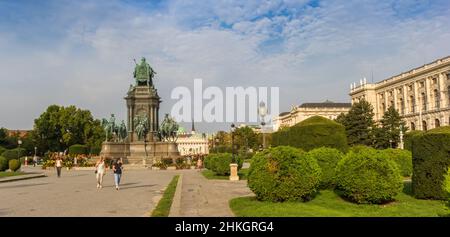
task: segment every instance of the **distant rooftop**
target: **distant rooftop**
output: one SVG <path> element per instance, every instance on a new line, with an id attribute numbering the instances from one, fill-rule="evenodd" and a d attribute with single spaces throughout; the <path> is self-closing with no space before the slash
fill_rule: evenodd
<path id="1" fill-rule="evenodd" d="M 316 107 L 325 108 L 337 108 L 342 107 L 349 108 L 351 107 L 351 103 L 337 103 L 327 100 L 325 102 L 319 103 L 304 103 L 299 106 L 301 108 L 318 108 Z"/>

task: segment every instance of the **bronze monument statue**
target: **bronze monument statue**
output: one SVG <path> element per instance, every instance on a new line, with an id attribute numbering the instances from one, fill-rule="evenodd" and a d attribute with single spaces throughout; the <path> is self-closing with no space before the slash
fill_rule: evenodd
<path id="1" fill-rule="evenodd" d="M 156 73 L 146 61 L 145 57 L 142 57 L 141 61 L 138 65 L 135 60 L 135 64 L 136 63 L 135 69 L 133 74 L 136 81 L 136 86 L 142 85 L 146 85 L 153 88 L 154 87 L 153 83 L 153 79 Z"/>

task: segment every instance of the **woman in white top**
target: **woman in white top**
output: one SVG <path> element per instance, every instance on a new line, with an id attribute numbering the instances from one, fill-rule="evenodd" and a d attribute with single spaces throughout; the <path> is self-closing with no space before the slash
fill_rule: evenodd
<path id="1" fill-rule="evenodd" d="M 57 158 L 55 162 L 55 164 L 57 171 L 57 177 L 60 178 L 61 174 L 62 165 L 62 161 L 60 156 L 57 156 Z"/>
<path id="2" fill-rule="evenodd" d="M 100 159 L 96 164 L 96 174 L 97 184 L 97 188 L 102 188 L 103 176 L 104 176 L 106 171 L 106 167 L 105 162 L 103 157 L 100 157 Z"/>

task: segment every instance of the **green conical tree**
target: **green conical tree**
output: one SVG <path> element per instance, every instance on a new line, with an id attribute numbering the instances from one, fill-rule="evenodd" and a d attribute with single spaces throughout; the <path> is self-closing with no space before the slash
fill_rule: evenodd
<path id="1" fill-rule="evenodd" d="M 373 146 L 373 132 L 375 125 L 373 118 L 374 116 L 373 109 L 372 105 L 368 102 L 364 100 L 360 100 L 359 102 L 353 104 L 348 114 L 339 116 L 336 121 L 344 125 L 346 129 L 346 132 L 349 145 L 362 145 Z"/>
<path id="2" fill-rule="evenodd" d="M 401 118 L 401 117 L 396 109 L 392 106 L 390 106 L 385 113 L 382 118 L 380 122 L 381 126 L 380 131 L 377 135 L 375 141 L 376 139 L 376 148 L 396 148 L 400 140 L 400 130 L 402 129 L 404 134 L 407 130 L 407 126 L 406 128 L 405 123 Z"/>

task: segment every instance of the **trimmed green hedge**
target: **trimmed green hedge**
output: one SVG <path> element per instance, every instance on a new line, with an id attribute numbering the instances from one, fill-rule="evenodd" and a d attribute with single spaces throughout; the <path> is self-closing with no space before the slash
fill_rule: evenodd
<path id="1" fill-rule="evenodd" d="M 269 148 L 255 155 L 252 159 L 252 163 L 248 173 L 248 186 L 255 194 L 258 200 L 277 202 L 304 200 L 302 201 L 310 200 L 316 192 L 320 182 L 321 170 L 316 160 L 295 148 L 286 146 L 279 146 L 274 148 Z"/>
<path id="2" fill-rule="evenodd" d="M 90 154 L 93 155 L 99 155 L 101 151 L 101 147 L 91 147 L 90 150 Z"/>
<path id="3" fill-rule="evenodd" d="M 7 150 L 2 153 L 1 156 L 5 157 L 8 161 L 13 159 L 17 159 L 21 157 L 26 155 L 26 149 L 22 148 L 14 148 L 16 149 Z"/>
<path id="4" fill-rule="evenodd" d="M 395 149 L 390 148 L 388 149 L 382 150 L 381 152 L 385 153 L 389 158 L 395 161 L 399 168 L 403 177 L 410 177 L 412 174 L 412 168 L 413 170 L 412 163 L 412 154 L 409 150 Z"/>
<path id="5" fill-rule="evenodd" d="M 4 171 L 8 169 L 9 168 L 9 164 L 8 160 L 4 157 L 0 156 L 0 171 Z"/>
<path id="6" fill-rule="evenodd" d="M 1 146 L 0 147 L 0 155 L 7 150 L 7 149 Z"/>
<path id="7" fill-rule="evenodd" d="M 424 133 L 424 132 L 419 130 L 415 130 L 413 131 L 412 131 L 405 133 L 404 138 L 404 149 L 411 151 L 412 151 L 412 141 L 416 135 L 420 135 Z"/>
<path id="8" fill-rule="evenodd" d="M 318 163 L 322 171 L 320 186 L 321 189 L 334 188 L 335 184 L 335 170 L 338 163 L 343 157 L 343 153 L 338 150 L 334 148 L 323 147 L 321 148 L 317 148 L 312 150 L 307 153 L 307 155 L 315 159 Z"/>
<path id="9" fill-rule="evenodd" d="M 20 161 L 16 159 L 11 159 L 13 160 L 9 160 L 9 169 L 14 172 L 20 169 L 21 165 Z"/>
<path id="10" fill-rule="evenodd" d="M 75 155 L 86 154 L 89 152 L 87 152 L 88 150 L 86 145 L 76 144 L 69 147 L 69 155 Z"/>
<path id="11" fill-rule="evenodd" d="M 352 152 L 347 153 L 345 157 L 339 162 L 336 171 L 336 189 L 340 195 L 341 195 L 356 203 L 372 203 L 377 204 L 387 202 L 393 200 L 397 194 L 401 193 L 403 186 L 403 177 L 401 176 L 399 168 L 393 160 L 388 158 L 385 153 L 376 150 L 372 148 L 360 149 L 358 153 Z"/>
<path id="12" fill-rule="evenodd" d="M 348 149 L 347 139 L 344 126 L 336 122 L 320 116 L 313 116 L 291 127 L 282 129 L 272 134 L 272 146 L 291 146 L 300 148 L 306 151 L 321 147 L 329 147 L 338 149 L 342 152 L 346 152 Z"/>
<path id="13" fill-rule="evenodd" d="M 211 170 L 217 174 L 215 175 L 220 175 L 224 176 L 230 174 L 230 165 L 232 162 L 232 154 L 228 153 L 211 153 L 205 158 L 204 162 L 205 168 Z M 242 168 L 243 162 L 243 160 L 241 156 L 237 155 L 235 155 L 236 161 L 238 165 L 238 170 Z"/>
<path id="14" fill-rule="evenodd" d="M 412 189 L 415 197 L 422 199 L 447 199 L 448 197 L 445 188 L 445 178 L 450 166 L 450 126 L 446 126 L 433 129 L 426 132 L 421 135 L 415 135 L 412 144 L 413 168 L 412 185 Z"/>

